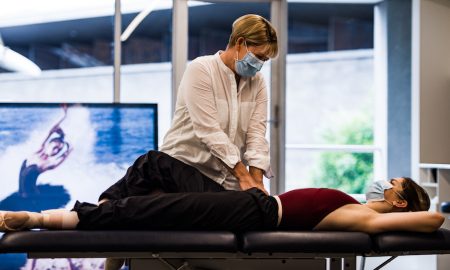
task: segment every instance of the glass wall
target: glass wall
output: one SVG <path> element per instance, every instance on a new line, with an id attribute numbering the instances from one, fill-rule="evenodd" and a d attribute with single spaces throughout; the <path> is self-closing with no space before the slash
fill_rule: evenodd
<path id="1" fill-rule="evenodd" d="M 373 117 L 376 113 L 373 80 L 373 6 L 366 4 L 321 4 L 289 2 L 286 98 L 286 189 L 316 186 L 336 187 L 350 193 L 361 193 L 367 181 L 371 181 L 374 169 L 374 154 L 381 150 L 374 144 Z M 16 7 L 22 11 L 29 9 L 35 16 L 26 15 L 21 21 L 15 16 L 8 16 L 0 12 L 0 34 L 4 45 L 26 57 L 42 69 L 42 73 L 38 76 L 10 71 L 11 67 L 3 65 L 0 69 L 0 102 L 96 102 L 109 103 L 113 101 L 113 25 L 114 1 L 73 1 L 86 4 L 78 8 L 68 5 L 69 1 L 64 1 L 65 8 L 57 5 L 60 1 L 42 0 L 38 6 L 30 3 L 29 8 Z M 160 143 L 171 122 L 172 24 L 172 1 L 163 0 L 139 25 L 127 40 L 122 43 L 121 92 L 121 103 L 158 103 L 158 126 Z M 188 59 L 224 50 L 228 42 L 232 22 L 241 15 L 255 13 L 270 19 L 270 3 L 221 2 L 212 4 L 206 1 L 189 1 L 189 18 Z M 122 1 L 122 31 L 126 28 L 135 17 L 150 4 L 147 0 Z M 19 269 L 26 258 L 7 258 L 11 263 L 6 269 Z M 63 269 L 62 262 L 42 259 L 42 264 L 57 269 Z M 270 88 L 270 61 L 261 69 Z M 47 2 L 58 9 L 51 14 Z M 13 190 L 3 190 L 0 200 Z M 90 265 L 96 264 L 101 268 L 101 260 Z M 80 270 L 82 261 L 77 261 Z"/>
<path id="2" fill-rule="evenodd" d="M 328 187 L 337 188 L 350 193 L 363 193 L 366 183 L 373 179 L 373 153 L 378 150 L 373 144 L 375 103 L 373 75 L 373 7 L 369 5 L 319 4 L 304 4 L 296 3 L 289 5 L 289 24 L 286 93 L 286 190 L 303 187 Z"/>
<path id="3" fill-rule="evenodd" d="M 172 97 L 171 81 L 172 67 L 171 61 L 172 35 L 172 1 L 159 1 L 155 7 L 142 21 L 131 34 L 127 40 L 122 43 L 121 91 L 120 102 L 143 103 L 158 103 L 158 114 L 159 142 L 162 143 L 163 137 L 170 126 L 172 111 L 171 101 Z M 123 33 L 133 20 L 140 13 L 127 13 L 122 15 L 122 31 Z M 139 12 L 147 10 L 150 6 L 154 6 L 154 1 L 143 1 Z M 122 1 L 122 5 L 127 5 L 127 1 Z"/>
<path id="4" fill-rule="evenodd" d="M 322 4 L 289 2 L 286 107 L 286 189 L 310 186 L 322 186 L 340 187 L 343 182 L 354 181 L 356 176 L 344 177 L 347 171 L 330 173 L 318 177 L 314 171 L 328 171 L 323 168 L 328 161 L 336 164 L 340 160 L 359 162 L 353 156 L 358 153 L 368 153 L 369 170 L 360 179 L 369 180 L 374 169 L 373 153 L 379 149 L 373 145 L 373 117 L 375 112 L 373 86 L 373 4 Z M 112 102 L 112 43 L 113 11 L 111 2 L 110 13 L 65 20 L 5 26 L 0 29 L 5 44 L 26 56 L 40 66 L 44 71 L 38 78 L 18 74 L 0 73 L 0 100 L 6 101 L 99 102 Z M 171 1 L 160 1 L 164 6 L 153 10 L 139 25 L 122 46 L 121 102 L 156 102 L 159 107 L 159 143 L 170 124 L 171 110 Z M 214 4 L 204 1 L 189 1 L 189 17 L 188 60 L 225 49 L 233 21 L 242 14 L 255 13 L 270 19 L 270 3 L 223 2 Z M 123 12 L 123 31 L 138 13 L 148 7 L 148 2 L 136 0 L 133 8 L 127 8 L 125 0 L 122 6 Z M 262 71 L 266 78 L 267 85 L 270 86 L 270 63 L 266 63 Z M 324 179 L 332 177 L 336 181 L 334 185 Z M 349 192 L 361 192 L 360 188 L 345 190 Z M 335 158 L 323 158 L 328 155 L 336 154 Z"/>

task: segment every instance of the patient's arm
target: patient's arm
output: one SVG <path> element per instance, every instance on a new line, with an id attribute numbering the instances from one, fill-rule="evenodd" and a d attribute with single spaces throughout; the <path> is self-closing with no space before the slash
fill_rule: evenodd
<path id="1" fill-rule="evenodd" d="M 393 231 L 397 230 L 402 231 L 431 232 L 436 231 L 443 223 L 445 219 L 444 216 L 436 212 L 421 211 L 419 212 L 404 212 L 392 213 L 380 214 L 376 215 L 367 221 L 369 225 L 367 225 L 370 230 L 376 232 Z"/>
<path id="2" fill-rule="evenodd" d="M 381 214 L 363 205 L 354 204 L 350 204 L 339 208 L 328 215 L 314 228 L 317 230 L 332 230 L 355 231 L 359 231 L 369 233 L 377 233 L 389 231 L 404 231 L 427 232 L 437 231 L 444 221 L 444 217 L 440 213 L 423 211 L 419 212 L 408 212 L 386 213 Z"/>

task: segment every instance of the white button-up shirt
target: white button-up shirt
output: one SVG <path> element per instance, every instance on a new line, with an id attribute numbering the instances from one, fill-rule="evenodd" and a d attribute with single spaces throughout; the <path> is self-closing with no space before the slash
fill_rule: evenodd
<path id="1" fill-rule="evenodd" d="M 262 169 L 267 177 L 272 177 L 270 167 L 269 146 L 265 137 L 267 117 L 267 106 L 268 100 L 266 86 L 262 75 L 258 72 L 253 78 L 240 78 L 239 87 L 237 86 L 234 72 L 224 64 L 220 57 L 220 51 L 213 55 L 199 57 L 192 61 L 188 66 L 180 83 L 174 116 L 171 127 L 165 136 L 163 144 L 160 150 L 198 169 L 201 173 L 222 185 L 227 189 L 236 190 L 240 189 L 238 181 L 222 163 L 233 169 L 240 160 L 246 165 Z"/>

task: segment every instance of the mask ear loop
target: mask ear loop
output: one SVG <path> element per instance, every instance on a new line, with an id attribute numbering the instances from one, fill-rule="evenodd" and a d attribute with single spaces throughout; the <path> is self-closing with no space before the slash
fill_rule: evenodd
<path id="1" fill-rule="evenodd" d="M 402 195 L 398 192 L 394 190 L 393 190 L 399 197 L 399 198 L 405 202 L 406 202 L 406 209 L 410 209 L 408 207 L 408 202 L 404 197 L 403 195 Z"/>
<path id="2" fill-rule="evenodd" d="M 392 189 L 394 193 L 396 193 L 399 197 L 401 199 L 405 201 L 407 201 L 404 197 L 403 195 L 402 195 L 398 192 L 393 189 Z"/>
<path id="3" fill-rule="evenodd" d="M 384 200 L 384 201 L 391 205 L 393 207 L 394 207 L 394 203 L 389 201 L 385 199 Z"/>
<path id="4" fill-rule="evenodd" d="M 236 51 L 236 55 L 235 62 L 240 61 L 239 58 L 239 51 Z M 248 52 L 248 50 L 245 38 L 244 40 L 244 44 L 246 48 L 247 54 Z"/>
<path id="5" fill-rule="evenodd" d="M 407 201 L 404 197 L 403 195 L 402 195 L 394 189 L 392 184 L 392 180 L 388 181 L 391 185 L 393 187 L 389 188 L 393 190 L 392 191 L 396 194 L 397 194 L 398 197 L 402 200 Z"/>
<path id="6" fill-rule="evenodd" d="M 407 203 L 407 200 L 398 192 L 393 189 L 392 190 L 399 198 Z M 396 201 L 391 202 L 385 199 L 384 200 L 384 201 L 391 205 L 392 207 L 403 208 L 398 206 L 399 205 L 394 205 L 394 202 Z"/>
<path id="7" fill-rule="evenodd" d="M 247 53 L 249 52 L 248 49 L 248 47 L 246 43 L 246 41 L 244 38 L 244 43 Z"/>

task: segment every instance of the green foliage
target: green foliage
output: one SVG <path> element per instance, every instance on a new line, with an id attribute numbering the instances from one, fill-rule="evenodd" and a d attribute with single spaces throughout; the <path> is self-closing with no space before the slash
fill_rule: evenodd
<path id="1" fill-rule="evenodd" d="M 363 193 L 367 182 L 373 178 L 373 153 L 326 152 L 321 154 L 319 158 L 318 168 L 313 172 L 313 182 L 314 186 L 323 187 L 336 188 L 348 193 Z M 339 144 L 368 145 L 373 144 L 373 129 L 371 125 L 372 122 L 368 116 L 356 117 L 340 125 L 337 130 L 333 130 L 329 129 L 325 131 L 323 135 L 326 142 L 330 144 Z"/>

